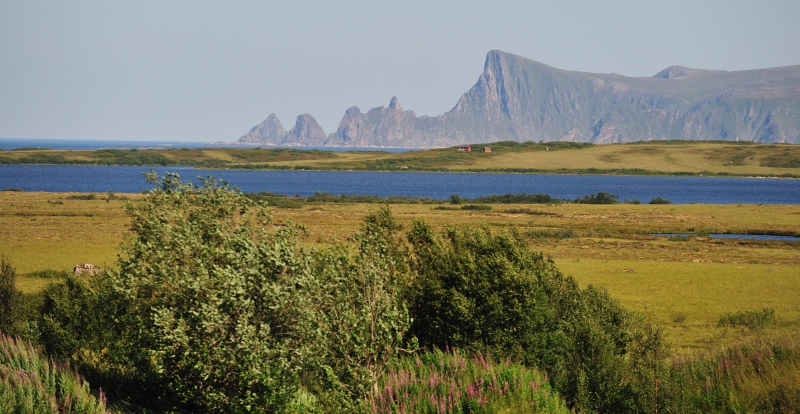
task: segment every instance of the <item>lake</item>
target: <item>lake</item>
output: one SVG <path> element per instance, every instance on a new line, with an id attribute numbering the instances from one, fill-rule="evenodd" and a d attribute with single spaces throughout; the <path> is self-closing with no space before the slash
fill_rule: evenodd
<path id="1" fill-rule="evenodd" d="M 280 194 L 308 196 L 318 191 L 336 194 L 355 194 L 385 196 L 410 196 L 446 199 L 452 194 L 470 198 L 495 194 L 518 193 L 543 193 L 558 198 L 572 199 L 599 192 L 605 192 L 618 195 L 620 200 L 639 200 L 645 203 L 658 196 L 679 204 L 693 203 L 714 204 L 800 204 L 800 180 L 774 179 L 644 176 L 543 175 L 519 174 L 373 172 L 265 171 L 239 170 L 205 170 L 188 167 L 81 166 L 38 165 L 0 165 L 0 189 L 19 188 L 27 191 L 74 192 L 138 192 L 153 188 L 142 176 L 153 169 L 161 175 L 166 171 L 179 173 L 184 180 L 210 175 L 223 179 L 245 192 L 271 192 Z"/>

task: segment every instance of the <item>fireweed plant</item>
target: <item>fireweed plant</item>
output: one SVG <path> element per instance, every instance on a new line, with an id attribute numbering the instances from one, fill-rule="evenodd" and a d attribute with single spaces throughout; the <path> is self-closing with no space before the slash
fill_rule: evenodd
<path id="1" fill-rule="evenodd" d="M 500 412 L 561 413 L 569 412 L 563 400 L 550 385 L 546 374 L 510 361 L 495 362 L 491 356 L 478 353 L 469 358 L 455 349 L 444 352 L 435 350 L 399 360 L 379 381 L 375 391 L 371 392 L 363 402 L 361 407 L 362 411 L 370 413 L 492 413 Z"/>

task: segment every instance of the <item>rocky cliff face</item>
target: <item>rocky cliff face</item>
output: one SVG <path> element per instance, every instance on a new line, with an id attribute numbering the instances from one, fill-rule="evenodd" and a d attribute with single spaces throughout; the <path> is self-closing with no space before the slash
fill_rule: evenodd
<path id="1" fill-rule="evenodd" d="M 561 70 L 502 51 L 489 51 L 484 69 L 475 85 L 460 98 L 452 110 L 437 117 L 418 116 L 412 111 L 403 111 L 395 97 L 387 107 L 378 107 L 363 114 L 356 106 L 347 110 L 337 130 L 325 138 L 315 121 L 308 114 L 302 123 L 310 128 L 306 134 L 293 133 L 301 121 L 288 133 L 281 135 L 280 122 L 273 115 L 240 139 L 238 143 L 273 143 L 275 135 L 284 137 L 282 144 L 315 145 L 425 147 L 501 141 L 568 141 L 606 143 L 652 140 L 714 140 L 800 143 L 800 65 L 777 68 L 732 72 L 703 70 L 674 66 L 665 69 L 651 78 L 636 78 L 613 74 L 597 74 Z"/>
<path id="2" fill-rule="evenodd" d="M 241 137 L 235 144 L 252 145 L 290 145 L 319 146 L 326 145 L 327 137 L 324 131 L 312 116 L 308 114 L 299 115 L 296 120 L 295 126 L 289 131 L 285 131 L 280 121 L 274 113 L 269 115 L 266 120 L 252 128 L 248 134 Z"/>

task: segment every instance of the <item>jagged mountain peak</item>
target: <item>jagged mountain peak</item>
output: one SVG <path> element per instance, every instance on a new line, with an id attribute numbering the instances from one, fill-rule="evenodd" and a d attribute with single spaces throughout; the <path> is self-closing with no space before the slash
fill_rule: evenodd
<path id="1" fill-rule="evenodd" d="M 484 69 L 475 85 L 462 95 L 452 110 L 435 117 L 417 117 L 414 112 L 402 110 L 396 96 L 391 99 L 388 108 L 381 106 L 363 113 L 356 107 L 348 108 L 336 131 L 325 140 L 317 122 L 308 114 L 299 116 L 294 129 L 284 135 L 286 143 L 299 145 L 386 146 L 427 147 L 499 141 L 567 141 L 605 143 L 651 140 L 725 140 L 800 143 L 800 66 L 732 72 L 671 66 L 652 77 L 639 77 L 563 70 L 501 50 L 492 50 L 487 53 Z M 251 143 L 260 130 L 265 133 L 264 140 L 272 140 L 266 134 L 269 125 L 280 125 L 273 115 L 254 129 L 239 143 Z"/>

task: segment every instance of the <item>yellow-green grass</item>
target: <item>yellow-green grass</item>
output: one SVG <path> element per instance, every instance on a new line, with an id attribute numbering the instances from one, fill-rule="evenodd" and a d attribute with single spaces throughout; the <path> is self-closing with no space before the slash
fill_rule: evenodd
<path id="1" fill-rule="evenodd" d="M 438 210 L 437 207 L 459 208 L 448 204 L 400 204 L 390 206 L 397 219 L 407 230 L 414 219 L 422 219 L 438 229 L 451 225 L 486 225 L 498 229 L 515 229 L 525 236 L 535 236 L 538 230 L 554 232 L 570 228 L 572 238 L 528 237 L 531 248 L 553 258 L 563 271 L 575 277 L 582 285 L 595 284 L 603 286 L 630 308 L 650 313 L 667 327 L 671 339 L 678 348 L 707 349 L 732 342 L 749 332 L 734 329 L 717 329 L 716 322 L 723 313 L 773 307 L 783 324 L 777 329 L 800 333 L 800 270 L 800 243 L 744 240 L 724 240 L 700 237 L 672 239 L 647 236 L 645 232 L 688 232 L 704 230 L 743 232 L 800 232 L 800 205 L 585 205 L 571 204 L 549 205 L 492 205 L 490 211 Z M 130 225 L 121 200 L 104 201 L 105 193 L 96 193 L 97 200 L 74 200 L 64 193 L 22 192 L 0 191 L 0 254 L 6 255 L 19 272 L 18 285 L 24 292 L 33 292 L 45 286 L 50 280 L 30 278 L 26 274 L 45 269 L 68 270 L 80 262 L 113 267 L 119 246 Z M 332 239 L 346 240 L 362 223 L 365 213 L 378 205 L 356 204 L 308 204 L 301 209 L 272 209 L 275 223 L 292 221 L 305 226 L 304 241 L 311 244 L 324 243 Z M 673 323 L 673 316 L 682 313 L 687 317 L 683 323 Z M 133 203 L 142 195 L 130 194 Z"/>
<path id="2" fill-rule="evenodd" d="M 787 332 L 797 334 L 800 328 L 800 267 L 781 265 L 675 262 L 663 262 L 640 260 L 555 259 L 558 266 L 563 272 L 574 276 L 583 287 L 590 284 L 604 287 L 629 308 L 646 313 L 662 323 L 674 345 L 687 351 L 714 348 L 724 345 L 729 345 L 748 336 L 763 334 L 745 329 L 717 328 L 717 323 L 722 315 L 731 312 L 761 309 L 765 307 L 774 308 L 779 320 L 778 328 L 768 329 L 765 333 Z"/>
<path id="3" fill-rule="evenodd" d="M 243 148 L 149 149 L 138 152 L 158 154 L 178 163 L 191 165 L 206 161 L 224 161 L 230 167 L 267 163 L 274 166 L 297 168 L 301 167 L 331 169 L 382 169 L 387 170 L 440 168 L 455 171 L 518 169 L 526 170 L 587 172 L 591 169 L 610 171 L 637 170 L 652 173 L 703 173 L 763 176 L 800 175 L 800 145 L 709 142 L 651 142 L 599 145 L 577 148 L 560 148 L 556 143 L 530 144 L 523 145 L 506 143 L 484 144 L 493 148 L 491 153 L 476 151 L 468 153 L 456 152 L 454 148 L 437 149 L 399 153 L 351 151 L 347 152 L 311 151 L 296 149 L 247 149 Z M 44 150 L 25 150 L 21 151 L 2 151 L 0 156 L 13 159 L 19 159 L 36 155 L 59 155 L 71 161 L 95 161 L 94 151 Z"/>

